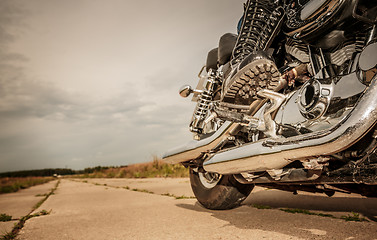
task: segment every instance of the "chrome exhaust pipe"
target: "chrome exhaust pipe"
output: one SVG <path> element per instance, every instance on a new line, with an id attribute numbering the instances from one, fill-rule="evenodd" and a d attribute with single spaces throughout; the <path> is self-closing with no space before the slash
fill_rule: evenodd
<path id="1" fill-rule="evenodd" d="M 239 127 L 239 124 L 234 123 L 227 121 L 213 134 L 213 135 L 209 137 L 199 141 L 193 140 L 183 145 L 170 150 L 163 155 L 163 161 L 167 163 L 175 164 L 195 159 L 201 156 L 203 152 L 207 152 L 223 142 L 227 137 Z"/>
<path id="2" fill-rule="evenodd" d="M 272 138 L 263 139 L 259 141 L 247 144 L 217 153 L 203 163 L 205 171 L 216 172 L 222 174 L 234 174 L 244 172 L 251 172 L 264 171 L 274 169 L 280 169 L 297 159 L 321 155 L 329 155 L 337 153 L 349 147 L 355 143 L 361 138 L 374 126 L 377 119 L 377 80 L 374 80 L 364 92 L 357 104 L 347 117 L 336 125 L 329 129 L 287 138 L 280 139 Z"/>
<path id="3" fill-rule="evenodd" d="M 230 136 L 234 136 L 240 129 L 241 125 L 238 123 L 234 123 L 227 120 L 213 135 L 209 137 L 199 141 L 193 140 L 183 145 L 170 150 L 165 153 L 162 157 L 163 161 L 167 163 L 175 164 L 199 158 L 205 153 L 207 153 L 219 146 Z M 266 102 L 263 100 L 255 100 L 248 108 L 248 114 L 253 115 Z"/>

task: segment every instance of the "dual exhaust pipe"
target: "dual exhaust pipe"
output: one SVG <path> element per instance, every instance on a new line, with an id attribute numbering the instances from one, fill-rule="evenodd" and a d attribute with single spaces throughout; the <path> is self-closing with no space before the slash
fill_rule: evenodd
<path id="1" fill-rule="evenodd" d="M 215 153 L 203 163 L 203 167 L 206 171 L 215 172 L 222 174 L 237 174 L 243 172 L 251 172 L 264 171 L 274 169 L 280 169 L 297 159 L 321 155 L 329 155 L 337 153 L 348 148 L 359 140 L 374 126 L 377 118 L 377 81 L 372 81 L 370 85 L 365 91 L 352 111 L 342 120 L 337 124 L 329 129 L 314 132 L 286 138 L 268 138 Z M 237 131 L 239 124 L 230 122 L 225 122 L 211 137 L 198 141 L 194 140 L 182 146 L 169 151 L 163 157 L 164 161 L 168 163 L 180 163 L 199 158 L 205 153 L 211 154 L 210 151 L 220 144 L 233 133 Z"/>

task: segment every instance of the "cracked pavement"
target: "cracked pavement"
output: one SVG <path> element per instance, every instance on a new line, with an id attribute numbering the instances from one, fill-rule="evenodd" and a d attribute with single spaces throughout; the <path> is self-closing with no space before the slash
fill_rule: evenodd
<path id="1" fill-rule="evenodd" d="M 63 179 L 55 193 L 48 198 L 37 211 L 44 210 L 52 210 L 49 215 L 29 219 L 16 239 L 179 239 L 331 239 L 377 239 L 377 199 L 368 199 L 355 194 L 336 194 L 330 198 L 325 195 L 305 193 L 300 192 L 296 195 L 276 190 L 269 190 L 257 187 L 239 208 L 223 211 L 215 211 L 204 209 L 194 198 L 188 198 L 193 196 L 188 179 L 77 179 L 73 180 Z M 297 213 L 290 213 L 279 210 L 282 208 L 303 209 L 315 213 L 332 214 L 335 218 Z M 366 218 L 369 222 L 349 222 L 339 218 L 351 214 L 351 212 L 359 213 L 361 217 Z M 272 209 L 259 209 L 255 206 L 270 206 Z M 184 196 L 184 199 L 177 199 L 173 196 Z M 4 207 L 0 204 L 1 212 L 5 212 Z M 172 196 L 164 196 L 167 192 Z M 4 196 L 0 195 L 0 203 Z M 23 194 L 19 192 L 12 195 Z"/>

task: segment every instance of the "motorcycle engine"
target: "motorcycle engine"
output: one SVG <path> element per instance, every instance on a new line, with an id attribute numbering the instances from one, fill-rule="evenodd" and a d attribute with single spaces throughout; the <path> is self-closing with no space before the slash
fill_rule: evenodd
<path id="1" fill-rule="evenodd" d="M 290 37 L 297 39 L 304 40 L 307 42 L 315 42 L 327 34 L 332 29 L 339 27 L 339 24 L 344 22 L 348 18 L 352 17 L 352 12 L 348 6 L 351 4 L 356 4 L 351 0 L 302 0 L 292 0 L 286 7 L 287 20 L 284 27 L 284 32 Z"/>

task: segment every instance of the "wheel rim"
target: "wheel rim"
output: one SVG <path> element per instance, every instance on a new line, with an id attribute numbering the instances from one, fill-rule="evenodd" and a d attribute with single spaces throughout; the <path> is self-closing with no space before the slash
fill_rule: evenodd
<path id="1" fill-rule="evenodd" d="M 199 178 L 204 187 L 210 189 L 216 186 L 217 184 L 220 180 L 222 175 L 221 175 L 217 173 L 213 173 L 207 172 L 203 173 L 199 172 L 199 174 L 198 172 Z"/>

